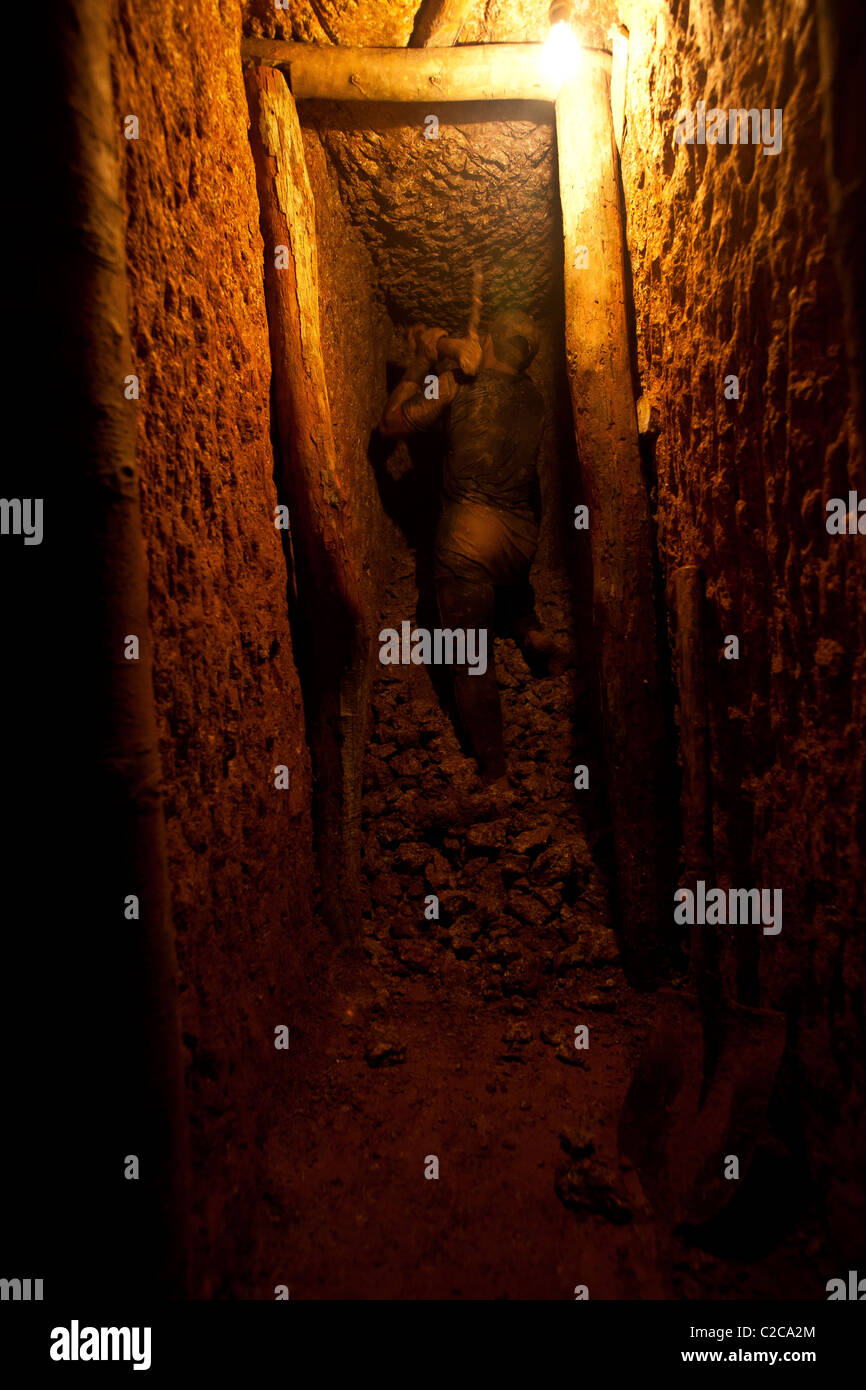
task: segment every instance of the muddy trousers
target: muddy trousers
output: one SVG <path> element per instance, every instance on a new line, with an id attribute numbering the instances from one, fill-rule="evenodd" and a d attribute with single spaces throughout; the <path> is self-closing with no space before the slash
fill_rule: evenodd
<path id="1" fill-rule="evenodd" d="M 534 525 L 520 521 L 519 526 L 495 510 L 474 505 L 452 506 L 444 511 L 437 535 L 435 581 L 440 620 L 444 628 L 483 632 L 486 652 L 486 670 L 466 665 L 453 667 L 454 698 L 463 733 L 486 782 L 505 775 L 506 765 L 502 716 L 494 657 L 494 631 L 507 631 L 520 645 L 531 631 L 540 630 L 529 575 L 537 534 Z"/>

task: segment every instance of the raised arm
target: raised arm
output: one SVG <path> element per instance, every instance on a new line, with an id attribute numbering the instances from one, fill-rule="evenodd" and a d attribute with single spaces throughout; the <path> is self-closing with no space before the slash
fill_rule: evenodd
<path id="1" fill-rule="evenodd" d="M 403 415 L 402 406 L 417 395 L 423 400 L 423 383 L 438 355 L 437 343 L 443 335 L 441 328 L 426 329 L 419 327 L 410 332 L 409 339 L 413 354 L 400 381 L 391 393 L 383 411 L 379 426 L 380 433 L 387 438 L 409 435 L 413 431 Z"/>
<path id="2" fill-rule="evenodd" d="M 401 380 L 389 396 L 379 424 L 379 431 L 385 438 L 397 438 L 428 428 L 442 416 L 458 390 L 450 360 L 446 363 L 442 359 L 453 359 L 455 365 L 468 374 L 474 374 L 480 362 L 480 346 L 476 355 L 476 341 L 467 339 L 447 338 L 439 327 L 426 329 L 419 325 L 410 331 L 409 339 L 414 354 Z M 429 375 L 438 375 L 438 394 L 428 399 L 423 387 Z M 433 370 L 438 365 L 438 373 Z"/>

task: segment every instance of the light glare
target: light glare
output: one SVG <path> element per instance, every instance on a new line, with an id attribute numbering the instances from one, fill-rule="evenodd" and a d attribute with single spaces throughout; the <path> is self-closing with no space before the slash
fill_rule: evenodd
<path id="1" fill-rule="evenodd" d="M 582 65 L 582 49 L 570 24 L 565 21 L 560 21 L 553 25 L 544 45 L 541 60 L 543 75 L 557 88 L 577 75 Z"/>

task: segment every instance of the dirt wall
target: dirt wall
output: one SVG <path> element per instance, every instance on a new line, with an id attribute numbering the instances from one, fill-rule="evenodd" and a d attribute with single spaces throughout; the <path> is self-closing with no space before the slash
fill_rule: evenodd
<path id="1" fill-rule="evenodd" d="M 660 430 L 656 452 L 658 544 L 665 578 L 682 563 L 699 563 L 706 572 L 711 634 L 710 682 L 716 875 L 722 886 L 782 888 L 784 913 L 781 935 L 761 938 L 762 1002 L 787 1010 L 797 1062 L 790 1084 L 807 1161 L 822 1190 L 840 1249 L 864 1248 L 864 1213 L 856 1176 L 866 1158 L 856 1118 L 863 1089 L 863 916 L 861 907 L 863 760 L 857 729 L 863 717 L 862 539 L 827 533 L 825 503 L 856 487 L 840 298 L 828 226 L 818 49 L 814 6 L 694 3 L 624 7 L 630 38 L 623 173 L 642 388 L 659 412 Z M 782 145 L 777 155 L 756 145 L 674 144 L 677 110 L 696 110 L 699 99 L 711 107 L 782 109 Z M 722 655 L 728 634 L 739 638 L 739 659 Z"/>
<path id="2" fill-rule="evenodd" d="M 138 116 L 139 139 L 119 139 L 124 176 L 133 365 L 141 383 L 138 442 L 155 652 L 155 690 L 161 731 L 170 875 L 181 979 L 181 1001 L 194 1155 L 196 1216 L 209 1238 L 197 1251 L 206 1293 L 218 1292 L 220 1269 L 235 1262 L 268 1179 L 261 1140 L 268 1108 L 261 1105 L 262 1070 L 275 1058 L 274 1027 L 290 1020 L 311 913 L 310 767 L 286 601 L 287 566 L 274 518 L 273 453 L 270 436 L 270 362 L 262 280 L 262 243 L 239 55 L 240 7 L 211 0 L 194 7 L 142 7 L 122 2 L 115 34 L 114 76 L 117 117 Z M 274 768 L 282 763 L 289 770 L 289 790 L 276 790 Z"/>

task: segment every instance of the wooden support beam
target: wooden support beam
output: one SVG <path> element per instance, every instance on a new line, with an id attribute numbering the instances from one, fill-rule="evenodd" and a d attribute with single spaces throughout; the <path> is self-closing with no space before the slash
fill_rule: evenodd
<path id="1" fill-rule="evenodd" d="M 609 34 L 612 44 L 612 55 L 610 101 L 614 133 L 618 151 L 621 154 L 624 125 L 625 103 L 628 62 L 628 32 L 622 25 L 614 25 Z"/>
<path id="2" fill-rule="evenodd" d="M 277 67 L 287 75 L 295 99 L 359 100 L 405 102 L 495 100 L 556 100 L 557 87 L 541 70 L 542 45 L 525 44 L 477 45 L 447 48 L 359 49 L 312 45 L 249 37 L 241 45 L 244 64 Z M 584 50 L 583 74 L 610 72 L 611 55 L 600 50 Z"/>
<path id="3" fill-rule="evenodd" d="M 360 873 L 360 807 L 364 722 L 373 647 L 366 626 L 358 574 L 354 565 L 349 506 L 340 484 L 321 340 L 315 206 L 305 162 L 302 136 L 295 102 L 282 74 L 267 66 L 248 69 L 246 80 L 265 254 L 264 264 L 280 467 L 280 500 L 289 505 L 301 611 L 314 617 L 319 632 L 310 640 L 309 667 L 302 666 L 316 780 L 316 830 L 326 912 L 334 935 L 348 942 L 358 933 L 357 897 Z"/>
<path id="4" fill-rule="evenodd" d="M 416 16 L 410 43 L 412 48 L 443 47 L 454 45 L 465 22 L 475 4 L 475 0 L 423 0 Z"/>
<path id="5" fill-rule="evenodd" d="M 579 460 L 588 505 L 593 576 L 593 613 L 599 662 L 605 755 L 617 867 L 624 959 L 634 981 L 649 978 L 661 902 L 661 771 L 664 726 L 654 598 L 654 542 L 647 491 L 642 474 L 629 355 L 624 268 L 625 252 L 607 74 L 598 65 L 560 91 L 555 107 L 565 255 L 564 268 L 567 361 Z"/>

